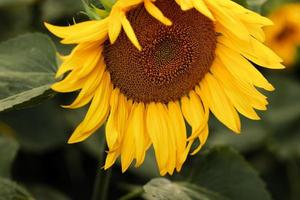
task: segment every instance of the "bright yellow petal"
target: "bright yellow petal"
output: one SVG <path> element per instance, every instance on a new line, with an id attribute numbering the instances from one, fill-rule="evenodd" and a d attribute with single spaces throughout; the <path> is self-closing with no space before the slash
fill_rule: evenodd
<path id="1" fill-rule="evenodd" d="M 107 156 L 106 157 L 105 164 L 103 168 L 106 170 L 112 166 L 116 161 L 120 154 L 120 151 L 111 151 L 113 152 L 108 152 Z"/>
<path id="2" fill-rule="evenodd" d="M 105 70 L 105 67 L 98 65 L 99 66 L 95 68 L 91 74 L 91 75 L 84 84 L 81 91 L 76 99 L 72 104 L 68 106 L 64 106 L 64 108 L 73 108 L 71 109 L 79 108 L 87 104 L 91 100 L 94 95 L 94 93 L 99 85 Z"/>
<path id="3" fill-rule="evenodd" d="M 65 79 L 59 82 L 55 83 L 50 87 L 55 91 L 63 93 L 73 92 L 78 90 L 82 88 L 87 80 L 89 79 L 86 77 L 82 79 L 80 79 L 76 78 L 78 73 L 77 71 L 72 71 Z"/>
<path id="4" fill-rule="evenodd" d="M 219 44 L 217 48 L 216 54 L 220 59 L 226 68 L 237 77 L 241 79 L 245 80 L 251 84 L 269 91 L 273 91 L 275 89 L 274 88 L 264 77 L 251 63 L 238 53 L 229 48 L 224 46 L 224 45 Z"/>
<path id="5" fill-rule="evenodd" d="M 187 122 L 189 123 L 192 128 L 192 133 L 189 139 L 193 139 L 198 137 L 200 132 L 204 129 L 208 122 L 208 117 L 209 113 L 206 109 L 205 111 L 201 101 L 201 100 L 197 94 L 193 91 L 191 91 L 189 95 L 189 99 L 188 97 L 182 97 L 181 102 L 182 108 L 182 112 Z"/>
<path id="6" fill-rule="evenodd" d="M 240 20 L 240 19 L 234 17 L 231 13 L 233 11 L 222 8 L 219 4 L 219 1 L 204 0 L 210 9 L 214 16 L 217 22 L 221 24 L 224 27 L 230 32 L 234 35 L 242 40 L 248 41 L 249 39 L 249 33 L 247 29 L 244 25 Z"/>
<path id="7" fill-rule="evenodd" d="M 136 160 L 136 167 L 140 166 L 143 162 L 144 160 L 147 147 L 147 134 L 145 133 L 146 129 L 145 127 L 146 123 L 145 118 L 145 107 L 143 103 L 134 103 L 132 107 L 130 115 L 128 120 L 127 123 L 128 124 L 125 133 L 125 139 L 122 151 L 122 167 L 123 171 L 127 170 L 127 169 L 133 158 L 137 159 Z"/>
<path id="8" fill-rule="evenodd" d="M 170 118 L 171 125 L 175 131 L 174 133 L 173 133 L 176 144 L 176 152 L 177 156 L 176 163 L 176 168 L 178 172 L 180 170 L 182 165 L 185 160 L 186 159 L 182 160 L 182 156 L 183 157 L 185 153 L 187 136 L 186 132 L 186 128 L 183 116 L 181 111 L 180 106 L 178 102 L 169 102 L 168 105 L 168 111 Z"/>
<path id="9" fill-rule="evenodd" d="M 121 16 L 121 22 L 124 30 L 126 34 L 132 43 L 137 49 L 141 51 L 142 49 L 141 45 L 140 45 L 138 40 L 130 23 L 126 17 L 126 15 L 124 14 L 122 15 Z"/>
<path id="10" fill-rule="evenodd" d="M 194 155 L 198 153 L 202 148 L 205 144 L 207 140 L 209 133 L 209 131 L 208 124 L 200 133 L 198 137 L 199 143 L 200 143 L 198 147 L 190 154 L 193 155 Z"/>
<path id="11" fill-rule="evenodd" d="M 116 149 L 116 144 L 121 134 L 120 131 L 121 131 L 118 125 L 117 114 L 118 116 L 118 105 L 119 101 L 120 93 L 119 89 L 114 89 L 112 92 L 110 99 L 110 112 L 106 125 L 105 130 L 107 145 L 110 151 L 112 151 Z"/>
<path id="12" fill-rule="evenodd" d="M 207 104 L 214 115 L 224 124 L 229 128 L 235 132 L 240 133 L 241 126 L 240 121 L 240 119 L 236 111 L 233 106 L 229 101 L 224 92 L 223 89 L 212 75 L 208 73 L 205 77 L 201 82 L 200 85 L 200 90 L 196 93 L 200 93 L 203 101 Z"/>
<path id="13" fill-rule="evenodd" d="M 189 0 L 175 0 L 178 5 L 180 6 L 183 11 L 186 11 L 192 9 L 194 7 L 192 2 Z"/>
<path id="14" fill-rule="evenodd" d="M 80 142 L 86 139 L 87 138 L 99 128 L 100 128 L 102 124 L 103 124 L 107 117 L 109 112 L 109 102 L 110 96 L 112 89 L 112 85 L 110 81 L 110 77 L 108 73 L 106 72 L 98 89 L 96 92 L 89 109 L 85 117 L 85 118 L 76 129 L 70 138 L 68 142 L 71 143 L 75 143 Z"/>
<path id="15" fill-rule="evenodd" d="M 114 44 L 118 37 L 122 29 L 121 18 L 121 11 L 117 9 L 113 9 L 110 14 L 109 19 L 108 33 L 111 44 Z"/>
<path id="16" fill-rule="evenodd" d="M 251 119 L 256 120 L 260 119 L 258 115 L 256 113 L 251 105 L 251 101 L 249 100 L 253 97 L 250 97 L 246 96 L 243 91 L 239 88 L 238 84 L 231 84 L 232 82 L 231 78 L 233 78 L 229 73 L 221 74 L 219 69 L 217 69 L 223 67 L 217 65 L 221 63 L 216 63 L 212 66 L 211 71 L 212 73 L 216 78 L 218 82 L 224 89 L 226 95 L 231 102 L 237 110 L 238 111 L 245 116 Z"/>
<path id="17" fill-rule="evenodd" d="M 271 50 L 263 44 L 255 39 L 256 38 L 251 38 L 249 42 L 244 42 L 234 38 L 234 37 L 227 36 L 225 37 L 220 37 L 219 39 L 219 43 L 221 43 L 228 47 L 233 49 L 238 52 L 239 52 L 246 58 L 250 60 L 258 65 L 266 68 L 277 69 L 281 69 L 285 68 L 281 63 L 284 61 Z"/>
<path id="18" fill-rule="evenodd" d="M 109 20 L 106 19 L 102 20 L 94 20 L 83 22 L 69 26 L 62 27 L 60 26 L 56 26 L 45 23 L 45 25 L 48 29 L 51 32 L 57 36 L 63 39 L 62 43 L 69 44 L 85 42 L 102 40 L 106 37 L 108 30 L 108 21 Z"/>
<path id="19" fill-rule="evenodd" d="M 135 6 L 143 2 L 143 0 L 119 0 L 114 4 L 113 8 L 117 7 L 125 9 L 128 8 Z"/>
<path id="20" fill-rule="evenodd" d="M 145 8 L 150 15 L 151 15 L 159 21 L 164 24 L 171 27 L 172 23 L 168 18 L 164 16 L 162 12 L 153 4 L 153 0 L 144 0 L 144 4 Z"/>
<path id="21" fill-rule="evenodd" d="M 215 19 L 211 12 L 210 11 L 207 6 L 204 2 L 203 0 L 191 0 L 192 4 L 193 4 L 194 8 L 207 17 L 213 21 L 215 21 Z"/>
<path id="22" fill-rule="evenodd" d="M 150 103 L 147 107 L 146 123 L 147 131 L 152 142 L 154 149 L 157 161 L 158 166 L 160 170 L 161 175 L 165 175 L 167 173 L 167 169 L 169 154 L 168 139 L 169 141 L 168 134 L 168 127 L 167 122 L 164 115 L 167 113 L 160 111 L 164 110 L 159 107 L 163 106 L 159 103 Z"/>
<path id="23" fill-rule="evenodd" d="M 216 58 L 212 67 L 211 66 L 211 71 L 216 78 L 220 81 L 221 81 L 224 87 L 233 92 L 238 93 L 240 93 L 238 94 L 245 97 L 244 102 L 250 105 L 254 108 L 260 110 L 266 110 L 266 106 L 268 103 L 266 99 L 267 99 L 267 97 L 263 95 L 252 86 L 246 82 L 235 78 L 226 68 L 218 58 Z"/>
<path id="24" fill-rule="evenodd" d="M 244 22 L 248 24 L 257 24 L 263 26 L 268 26 L 273 25 L 273 22 L 269 19 L 258 14 L 250 10 L 245 8 L 237 3 L 231 0 L 220 0 L 222 1 L 218 1 L 219 5 L 220 5 L 225 8 L 232 11 L 232 13 L 242 20 Z"/>

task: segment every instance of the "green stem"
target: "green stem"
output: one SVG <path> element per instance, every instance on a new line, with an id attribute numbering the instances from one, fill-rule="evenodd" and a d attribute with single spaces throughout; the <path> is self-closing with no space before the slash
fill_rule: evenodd
<path id="1" fill-rule="evenodd" d="M 97 168 L 97 172 L 94 184 L 93 194 L 91 200 L 107 200 L 109 187 L 111 175 L 112 173 L 112 169 L 107 170 L 101 169 L 99 168 L 98 170 Z M 105 160 L 104 159 L 106 155 L 105 149 L 106 147 L 104 144 L 103 147 L 104 148 L 102 152 L 101 160 Z"/>
<path id="2" fill-rule="evenodd" d="M 140 189 L 137 189 L 120 198 L 119 200 L 128 200 L 138 197 L 140 197 L 144 192 L 143 188 L 138 188 Z"/>
<path id="3" fill-rule="evenodd" d="M 290 185 L 290 193 L 291 197 L 290 198 L 291 200 L 295 200 L 299 198 L 300 194 L 299 190 L 300 184 L 299 178 L 300 176 L 300 169 L 298 163 L 293 159 L 289 159 L 288 163 L 287 164 L 287 172 Z"/>

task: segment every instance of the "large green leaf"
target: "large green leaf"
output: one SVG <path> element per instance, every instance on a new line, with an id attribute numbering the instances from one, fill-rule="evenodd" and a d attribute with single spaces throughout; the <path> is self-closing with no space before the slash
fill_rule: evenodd
<path id="1" fill-rule="evenodd" d="M 268 145 L 269 149 L 281 158 L 286 159 L 292 159 L 300 156 L 300 148 L 299 144 L 300 136 L 300 127 L 299 123 L 300 117 L 300 82 L 293 77 L 289 76 L 273 76 L 268 79 L 275 85 L 276 91 L 270 95 L 270 104 L 269 109 L 264 116 L 266 120 L 268 127 L 272 134 L 268 141 Z"/>
<path id="2" fill-rule="evenodd" d="M 11 181 L 7 179 L 0 178 L 0 200 L 34 200 L 34 198 L 22 187 Z"/>
<path id="3" fill-rule="evenodd" d="M 272 82 L 276 89 L 276 91 L 269 95 L 270 99 L 269 100 L 270 104 L 269 109 L 265 114 L 265 118 L 272 128 L 276 130 L 281 128 L 285 128 L 296 121 L 300 120 L 300 82 L 294 78 L 280 75 L 282 76 L 275 76 L 269 77 L 270 82 Z"/>
<path id="4" fill-rule="evenodd" d="M 37 33 L 32 34 L 27 34 L 7 41 L 0 44 L 0 111 L 6 110 L 18 106 L 30 105 L 31 103 L 35 103 L 43 97 L 44 98 L 51 96 L 53 94 L 49 90 L 51 85 L 54 81 L 54 73 L 57 69 L 56 54 L 55 47 L 50 39 L 45 35 Z"/>
<path id="5" fill-rule="evenodd" d="M 256 171 L 254 171 L 248 163 L 244 160 L 242 156 L 232 149 L 227 147 L 218 147 L 206 152 L 203 156 L 195 159 L 191 166 L 186 163 L 184 171 L 179 177 L 175 178 L 178 182 L 171 182 L 170 180 L 163 178 L 154 178 L 143 187 L 145 193 L 143 197 L 149 200 L 228 200 L 251 200 L 255 199 L 264 200 L 270 200 L 271 198 L 267 190 L 266 190 L 264 182 L 260 179 Z"/>
<path id="6" fill-rule="evenodd" d="M 195 159 L 191 166 L 186 168 L 186 174 L 188 177 L 187 182 L 203 187 L 219 195 L 227 198 L 231 200 L 251 200 L 255 199 L 264 200 L 270 200 L 271 198 L 267 190 L 266 190 L 264 182 L 260 178 L 255 170 L 245 161 L 243 157 L 234 150 L 230 148 L 226 147 L 218 147 L 209 151 L 202 156 L 197 159 Z"/>
<path id="7" fill-rule="evenodd" d="M 82 0 L 61 0 L 57 1 L 49 0 L 44 0 L 42 3 L 42 8 L 41 6 L 42 12 L 42 19 L 45 21 L 51 21 L 63 18 L 64 20 L 65 22 L 66 20 L 66 16 L 70 16 L 70 19 L 84 9 L 83 8 L 81 1 Z"/>
<path id="8" fill-rule="evenodd" d="M 156 178 L 154 179 L 153 179 L 149 182 L 143 187 L 145 192 L 143 196 L 145 199 L 150 200 L 228 200 L 228 199 L 217 194 L 202 187 L 186 183 L 176 183 L 172 182 L 167 179 L 163 178 Z"/>
<path id="9" fill-rule="evenodd" d="M 29 190 L 36 199 L 41 200 L 71 200 L 67 196 L 63 194 L 59 191 L 53 188 L 47 186 L 41 185 L 36 185 L 28 188 Z"/>
<path id="10" fill-rule="evenodd" d="M 229 145 L 243 152 L 248 152 L 256 149 L 264 145 L 266 140 L 270 134 L 265 127 L 265 121 L 261 120 L 262 121 L 253 121 L 248 119 L 242 118 L 242 127 L 241 134 L 236 134 L 223 125 L 218 122 L 212 121 L 211 134 L 207 142 L 207 147 L 213 147 L 217 145 Z"/>
<path id="11" fill-rule="evenodd" d="M 71 111 L 66 111 L 59 107 L 59 104 L 55 102 L 56 98 L 46 101 L 42 104 L 27 109 L 15 110 L 8 112 L 0 113 L 0 119 L 10 127 L 14 130 L 16 137 L 19 142 L 22 149 L 28 152 L 40 153 L 51 150 L 61 146 L 66 145 L 67 138 L 70 133 L 73 126 L 69 123 L 65 117 L 64 113 L 67 112 L 75 113 Z"/>
<path id="12" fill-rule="evenodd" d="M 15 158 L 18 148 L 18 143 L 13 139 L 1 136 L 0 137 L 0 176 L 3 177 L 9 177 L 10 175 L 10 173 L 11 165 Z"/>
<path id="13" fill-rule="evenodd" d="M 0 0 L 0 7 L 7 6 L 17 5 L 24 4 L 30 4 L 35 2 L 36 1 L 38 0 Z"/>

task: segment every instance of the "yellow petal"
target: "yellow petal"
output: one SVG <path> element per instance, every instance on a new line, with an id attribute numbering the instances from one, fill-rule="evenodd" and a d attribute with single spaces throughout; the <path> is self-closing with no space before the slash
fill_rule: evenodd
<path id="1" fill-rule="evenodd" d="M 175 0 L 178 5 L 180 6 L 183 11 L 185 11 L 189 10 L 193 8 L 193 3 L 189 0 Z"/>
<path id="2" fill-rule="evenodd" d="M 129 118 L 127 122 L 128 125 L 125 132 L 125 138 L 128 138 L 126 142 L 126 139 L 125 139 L 123 148 L 124 154 L 122 152 L 122 167 L 124 172 L 127 169 L 133 158 L 134 156 L 136 160 L 136 167 L 141 165 L 142 164 L 144 160 L 147 147 L 147 140 L 145 130 L 146 132 L 145 125 L 145 107 L 143 103 L 134 103 L 132 107 L 131 112 Z M 127 148 L 134 149 L 132 150 L 128 150 Z"/>
<path id="3" fill-rule="evenodd" d="M 209 112 L 206 110 L 205 112 L 201 101 L 201 100 L 197 94 L 193 91 L 191 91 L 189 95 L 190 98 L 186 97 L 182 97 L 181 101 L 182 107 L 182 112 L 187 122 L 191 125 L 192 129 L 192 133 L 189 139 L 193 139 L 198 137 L 199 133 L 204 129 L 208 122 L 208 118 Z"/>
<path id="4" fill-rule="evenodd" d="M 87 138 L 99 128 L 100 128 L 103 123 L 106 119 L 109 112 L 109 102 L 110 96 L 112 89 L 112 85 L 110 81 L 110 77 L 108 73 L 106 72 L 98 89 L 96 92 L 89 109 L 85 117 L 85 118 L 76 129 L 70 138 L 68 142 L 71 143 L 75 143 L 80 142 L 86 139 Z"/>
<path id="5" fill-rule="evenodd" d="M 191 0 L 192 4 L 193 4 L 194 8 L 207 17 L 213 21 L 215 21 L 215 19 L 211 12 L 210 11 L 207 6 L 204 2 L 203 0 Z"/>
<path id="6" fill-rule="evenodd" d="M 244 25 L 239 19 L 234 17 L 231 13 L 233 11 L 222 8 L 219 4 L 219 1 L 204 0 L 212 12 L 218 23 L 219 23 L 224 27 L 230 32 L 234 35 L 242 40 L 248 41 L 249 39 L 249 33 L 247 29 Z"/>
<path id="7" fill-rule="evenodd" d="M 68 106 L 64 106 L 64 108 L 73 108 L 71 109 L 79 108 L 87 104 L 91 100 L 94 95 L 95 90 L 98 88 L 105 70 L 105 69 L 106 68 L 98 66 L 100 67 L 96 67 L 91 74 L 91 75 L 84 84 L 81 91 L 76 99 L 72 104 Z"/>
<path id="8" fill-rule="evenodd" d="M 110 101 L 110 112 L 106 125 L 105 130 L 107 145 L 110 151 L 112 151 L 116 149 L 116 144 L 119 137 L 121 135 L 120 130 L 118 124 L 117 116 L 118 112 L 118 106 L 120 93 L 119 89 L 114 89 L 111 94 Z"/>
<path id="9" fill-rule="evenodd" d="M 123 13 L 121 16 L 121 22 L 124 30 L 127 36 L 135 47 L 140 51 L 142 50 L 142 47 L 140 45 L 138 40 L 130 23 L 126 17 L 127 16 Z"/>
<path id="10" fill-rule="evenodd" d="M 176 127 L 170 116 L 169 110 L 168 110 L 166 105 L 164 104 L 159 104 L 159 108 L 161 113 L 165 113 L 162 116 L 165 120 L 167 124 L 168 130 L 169 131 L 165 132 L 166 136 L 168 139 L 168 143 L 165 144 L 166 148 L 168 148 L 169 155 L 168 160 L 166 167 L 166 171 L 171 175 L 173 174 L 175 169 L 177 165 L 177 148 L 176 136 L 174 135 L 178 134 Z M 181 161 L 179 160 L 178 160 L 179 163 Z"/>
<path id="11" fill-rule="evenodd" d="M 108 29 L 108 21 L 109 20 L 106 19 L 102 20 L 94 20 L 83 22 L 69 26 L 61 27 L 63 26 L 56 26 L 45 23 L 45 25 L 49 31 L 56 35 L 57 36 L 64 39 L 62 42 L 68 44 L 85 42 L 102 40 L 106 37 Z"/>
<path id="12" fill-rule="evenodd" d="M 243 101 L 248 104 L 252 106 L 254 108 L 261 110 L 266 110 L 266 106 L 268 103 L 266 99 L 267 99 L 267 97 L 263 95 L 252 86 L 246 82 L 236 79 L 226 68 L 218 58 L 216 58 L 212 67 L 211 66 L 211 71 L 213 74 L 220 82 L 223 86 L 232 92 L 238 93 L 239 95 L 244 96 L 244 97 Z"/>
<path id="13" fill-rule="evenodd" d="M 79 68 L 83 68 L 83 65 L 86 63 L 90 63 L 90 60 L 93 60 L 95 56 L 99 56 L 97 54 L 102 50 L 99 44 L 95 43 L 81 43 L 74 48 L 69 56 L 65 57 L 62 64 L 56 74 L 56 78 L 60 77 L 62 75 L 68 71 L 73 70 Z"/>
<path id="14" fill-rule="evenodd" d="M 207 140 L 209 133 L 209 131 L 208 124 L 200 133 L 198 137 L 199 143 L 200 143 L 196 149 L 190 154 L 193 155 L 194 155 L 198 153 L 202 148 L 205 144 Z"/>
<path id="15" fill-rule="evenodd" d="M 137 5 L 143 2 L 143 0 L 119 0 L 114 4 L 113 9 L 116 7 L 122 8 L 125 9 L 129 7 L 132 7 Z"/>
<path id="16" fill-rule="evenodd" d="M 181 111 L 180 106 L 178 102 L 169 102 L 168 105 L 168 111 L 172 125 L 171 125 L 174 129 L 175 130 L 174 137 L 176 144 L 176 152 L 177 156 L 176 163 L 176 168 L 178 172 L 180 170 L 182 165 L 185 160 L 180 159 L 184 156 L 185 153 L 187 136 L 186 132 L 186 128 L 183 116 Z"/>
<path id="17" fill-rule="evenodd" d="M 245 42 L 241 41 L 229 36 L 225 36 L 227 37 L 220 37 L 219 39 L 219 43 L 221 43 L 228 47 L 233 49 L 238 52 L 239 52 L 246 58 L 250 60 L 258 65 L 266 68 L 275 69 L 281 69 L 285 68 L 281 63 L 284 61 L 271 50 L 263 44 L 255 39 L 256 38 L 251 38 L 249 42 Z"/>
<path id="18" fill-rule="evenodd" d="M 120 154 L 120 151 L 114 151 L 112 152 L 108 152 L 108 153 L 106 157 L 105 164 L 103 168 L 106 170 L 112 166 L 116 161 Z"/>
<path id="19" fill-rule="evenodd" d="M 247 9 L 235 2 L 230 0 L 221 0 L 223 1 L 218 1 L 219 5 L 228 9 L 229 10 L 231 10 L 233 14 L 234 14 L 244 22 L 248 24 L 250 23 L 255 24 L 257 24 L 263 26 L 268 26 L 273 25 L 272 21 L 271 20 L 256 13 L 248 9 Z"/>
<path id="20" fill-rule="evenodd" d="M 224 46 L 224 45 L 219 44 L 217 48 L 216 54 L 220 59 L 226 68 L 233 74 L 241 79 L 245 80 L 251 84 L 269 91 L 273 91 L 275 89 L 253 65 L 242 56 L 238 53 L 229 48 Z"/>
<path id="21" fill-rule="evenodd" d="M 169 19 L 165 17 L 161 11 L 151 2 L 154 0 L 144 0 L 144 4 L 145 8 L 150 15 L 151 15 L 159 21 L 164 24 L 171 27 L 172 23 Z"/>
<path id="22" fill-rule="evenodd" d="M 265 40 L 265 33 L 263 29 L 262 29 L 260 25 L 252 24 L 247 24 L 247 28 L 250 34 L 251 35 L 260 42 L 264 42 Z"/>
<path id="23" fill-rule="evenodd" d="M 167 171 L 167 167 L 169 155 L 169 147 L 167 146 L 168 142 L 168 134 L 165 134 L 168 132 L 168 128 L 167 123 L 164 116 L 161 116 L 165 114 L 165 112 L 161 113 L 160 104 L 150 103 L 147 107 L 146 123 L 147 131 L 152 142 L 154 149 L 158 166 L 160 170 L 160 172 L 163 176 Z"/>
<path id="24" fill-rule="evenodd" d="M 229 128 L 235 132 L 240 134 L 240 130 L 241 126 L 239 117 L 236 111 L 233 106 L 229 101 L 224 92 L 223 89 L 212 75 L 208 73 L 205 77 L 201 82 L 200 85 L 200 89 L 198 89 L 197 93 L 200 93 L 203 101 L 207 104 L 214 115 L 224 124 Z"/>
<path id="25" fill-rule="evenodd" d="M 114 44 L 118 37 L 122 29 L 121 18 L 121 11 L 117 9 L 113 9 L 109 17 L 110 21 L 109 22 L 108 29 L 108 33 L 111 44 Z"/>
<path id="26" fill-rule="evenodd" d="M 104 58 L 102 55 L 103 47 L 99 47 L 99 48 L 94 50 L 89 56 L 90 57 L 86 57 L 84 63 L 83 61 L 81 69 L 79 69 L 78 76 L 83 77 L 89 75 L 89 73 L 91 73 L 95 67 L 104 68 Z"/>
<path id="27" fill-rule="evenodd" d="M 78 72 L 74 71 L 72 71 L 65 79 L 59 82 L 53 84 L 51 87 L 53 90 L 58 92 L 65 93 L 76 91 L 82 88 L 87 80 L 89 79 L 86 77 L 82 79 L 80 79 L 76 78 Z"/>
<path id="28" fill-rule="evenodd" d="M 211 67 L 211 71 L 214 76 L 217 80 L 219 84 L 223 87 L 226 95 L 231 102 L 237 110 L 238 111 L 245 116 L 251 119 L 256 120 L 260 119 L 252 107 L 251 101 L 249 100 L 253 97 L 247 97 L 237 84 L 231 84 L 232 82 L 231 78 L 232 78 L 229 73 L 221 74 L 220 71 L 222 71 L 217 69 L 223 67 L 221 66 L 217 66 L 217 63 Z"/>

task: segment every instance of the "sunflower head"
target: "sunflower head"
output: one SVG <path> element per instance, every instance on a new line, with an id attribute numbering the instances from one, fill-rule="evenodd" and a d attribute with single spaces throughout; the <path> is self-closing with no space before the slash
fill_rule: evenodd
<path id="1" fill-rule="evenodd" d="M 208 126 L 209 114 L 213 113 L 219 120 L 234 132 L 239 133 L 241 128 L 239 113 L 251 119 L 259 120 L 255 110 L 265 110 L 268 103 L 265 96 L 258 91 L 256 87 L 271 91 L 273 87 L 253 65 L 254 63 L 260 66 L 275 69 L 283 69 L 282 60 L 263 44 L 265 37 L 262 27 L 272 25 L 271 21 L 229 0 L 117 0 L 106 17 L 100 20 L 92 20 L 65 27 L 60 27 L 46 24 L 48 29 L 62 39 L 62 43 L 77 45 L 69 55 L 63 57 L 63 62 L 57 73 L 57 78 L 66 73 L 65 78 L 51 87 L 58 92 L 71 92 L 79 90 L 78 96 L 68 108 L 77 108 L 90 104 L 85 118 L 76 129 L 68 142 L 75 143 L 85 140 L 106 122 L 106 137 L 108 152 L 104 169 L 112 166 L 118 157 L 121 157 L 122 171 L 126 171 L 135 159 L 135 166 L 139 166 L 143 163 L 147 151 L 150 147 L 154 149 L 159 170 L 162 175 L 180 170 L 188 154 L 196 154 L 204 145 L 209 134 Z M 187 124 L 191 127 L 191 131 L 187 132 Z"/>
<path id="2" fill-rule="evenodd" d="M 271 47 L 277 53 L 283 58 L 284 62 L 287 66 L 294 64 L 296 59 L 297 49 L 300 45 L 300 26 L 299 22 L 300 18 L 300 3 L 291 3 L 283 6 L 276 10 L 270 14 L 270 18 L 274 21 L 275 25 L 266 29 L 267 40 L 266 41 L 267 45 Z"/>

